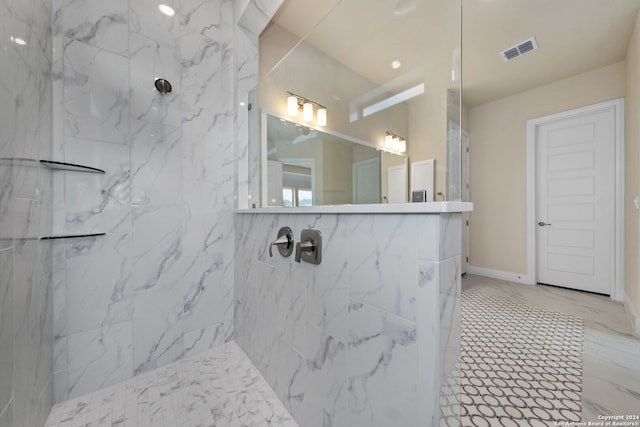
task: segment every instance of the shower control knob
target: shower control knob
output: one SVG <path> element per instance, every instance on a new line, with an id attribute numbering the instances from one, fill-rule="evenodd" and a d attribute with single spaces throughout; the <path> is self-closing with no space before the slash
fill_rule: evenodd
<path id="1" fill-rule="evenodd" d="M 283 257 L 289 257 L 293 251 L 293 234 L 292 230 L 288 227 L 282 227 L 278 233 L 278 238 L 270 243 L 269 248 L 269 253 L 270 257 L 273 257 L 273 253 L 272 249 L 274 245 L 277 246 L 278 250 Z"/>
<path id="2" fill-rule="evenodd" d="M 320 265 L 322 258 L 322 235 L 319 230 L 305 229 L 301 231 L 299 243 L 297 243 L 296 248 L 295 261 L 299 263 L 302 261 L 316 265 Z"/>
<path id="3" fill-rule="evenodd" d="M 299 263 L 301 262 L 302 251 L 303 252 L 314 252 L 315 250 L 315 245 L 312 239 L 300 243 L 299 241 L 296 245 L 296 248 L 295 261 Z"/>

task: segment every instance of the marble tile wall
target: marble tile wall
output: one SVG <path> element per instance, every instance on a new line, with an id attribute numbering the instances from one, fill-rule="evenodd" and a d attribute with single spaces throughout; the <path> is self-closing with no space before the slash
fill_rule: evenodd
<path id="1" fill-rule="evenodd" d="M 306 426 L 367 427 L 396 425 L 427 426 L 437 425 L 440 412 L 438 401 L 440 383 L 447 376 L 459 351 L 459 327 L 461 231 L 461 214 L 424 215 L 326 214 L 244 214 L 236 214 L 235 338 L 300 425 Z M 320 265 L 294 263 L 294 257 L 268 256 L 268 246 L 281 226 L 291 226 L 298 240 L 301 229 L 312 228 L 321 230 L 323 238 L 323 259 Z"/>
<path id="2" fill-rule="evenodd" d="M 260 195 L 260 145 L 248 142 L 260 140 L 260 110 L 255 108 L 258 104 L 257 94 L 258 78 L 258 51 L 259 35 L 282 4 L 284 0 L 236 0 L 234 3 L 236 12 L 237 24 L 234 32 L 236 101 L 237 105 L 235 118 L 236 164 L 235 176 L 236 180 L 235 192 L 237 199 L 236 204 L 239 209 L 261 206 Z"/>
<path id="3" fill-rule="evenodd" d="M 54 255 L 55 399 L 59 401 L 90 392 L 231 340 L 233 332 L 233 218 L 235 184 L 235 131 L 234 2 L 230 0 L 165 0 L 177 12 L 172 17 L 162 14 L 153 0 L 53 0 L 53 86 L 54 106 L 53 142 L 55 160 L 84 164 L 106 170 L 104 175 L 64 171 L 55 178 L 54 227 L 60 233 L 106 232 L 104 237 L 69 240 L 56 246 Z M 170 80 L 174 91 L 161 95 L 154 87 L 155 77 Z"/>
<path id="4" fill-rule="evenodd" d="M 43 425 L 51 407 L 53 399 L 52 385 L 53 335 L 51 266 L 52 244 L 37 238 L 51 233 L 52 193 L 52 172 L 40 166 L 38 160 L 51 158 L 52 89 L 51 84 L 51 0 L 3 0 L 0 4 L 0 134 L 0 427 L 30 427 Z"/>

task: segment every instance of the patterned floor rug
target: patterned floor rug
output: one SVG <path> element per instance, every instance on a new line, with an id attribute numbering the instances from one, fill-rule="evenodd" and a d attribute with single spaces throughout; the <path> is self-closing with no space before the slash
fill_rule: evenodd
<path id="1" fill-rule="evenodd" d="M 492 297 L 465 290 L 462 294 L 462 302 L 460 379 L 461 383 L 460 408 L 462 426 L 547 426 L 559 421 L 577 422 L 581 420 L 582 372 L 584 330 L 583 319 L 573 316 L 515 303 L 505 299 Z"/>

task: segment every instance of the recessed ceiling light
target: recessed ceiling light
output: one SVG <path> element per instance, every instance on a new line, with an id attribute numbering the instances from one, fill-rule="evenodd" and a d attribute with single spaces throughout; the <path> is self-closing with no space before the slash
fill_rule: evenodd
<path id="1" fill-rule="evenodd" d="M 171 7 L 165 4 L 159 4 L 158 9 L 164 14 L 168 16 L 174 16 L 175 14 L 175 10 Z"/>
<path id="2" fill-rule="evenodd" d="M 401 62 L 397 60 L 395 60 L 391 63 L 391 67 L 394 69 L 397 69 L 401 67 Z"/>
<path id="3" fill-rule="evenodd" d="M 27 43 L 24 39 L 17 37 L 10 36 L 10 40 L 13 42 L 18 45 L 19 45 L 23 46 L 27 44 Z"/>

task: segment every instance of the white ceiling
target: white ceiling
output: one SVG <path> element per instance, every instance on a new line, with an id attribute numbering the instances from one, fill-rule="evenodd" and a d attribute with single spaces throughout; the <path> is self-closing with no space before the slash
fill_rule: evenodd
<path id="1" fill-rule="evenodd" d="M 624 60 L 640 3 L 640 0 L 463 0 L 463 95 L 466 105 L 471 106 L 480 104 Z M 500 56 L 499 52 L 531 37 L 535 36 L 540 49 L 506 63 Z"/>
<path id="2" fill-rule="evenodd" d="M 478 105 L 596 68 L 624 60 L 640 0 L 463 0 L 462 56 L 463 60 L 463 102 L 468 106 Z M 452 51 L 460 42 L 457 3 L 449 0 L 367 0 L 286 0 L 274 18 L 276 24 L 301 38 L 315 28 L 307 38 L 308 42 L 373 82 L 383 86 L 403 75 L 419 74 L 429 86 L 442 85 L 450 75 Z M 537 39 L 540 49 L 509 62 L 504 62 L 498 53 L 533 36 Z M 392 70 L 389 63 L 397 58 L 404 64 L 400 70 Z M 335 13 L 327 14 L 335 7 Z M 411 11 L 403 15 L 397 12 Z"/>

